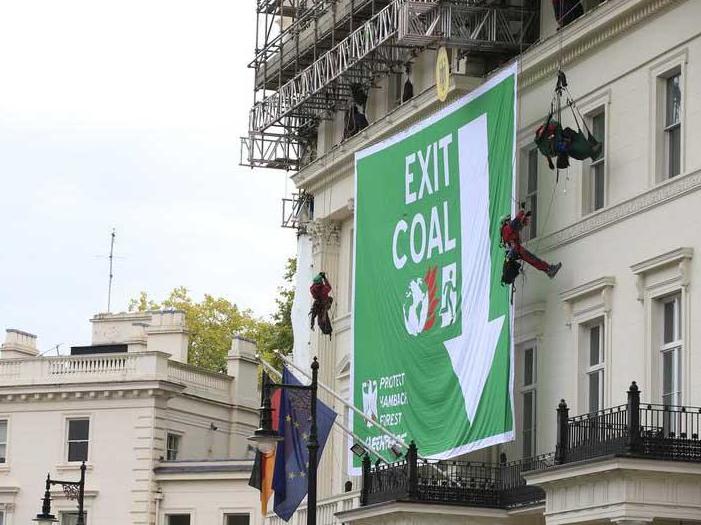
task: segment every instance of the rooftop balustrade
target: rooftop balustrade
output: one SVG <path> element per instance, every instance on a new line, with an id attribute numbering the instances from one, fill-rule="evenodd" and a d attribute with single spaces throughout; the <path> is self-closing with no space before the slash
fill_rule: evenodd
<path id="1" fill-rule="evenodd" d="M 185 393 L 223 401 L 229 401 L 233 378 L 224 374 L 215 373 L 169 359 L 169 354 L 158 352 L 141 352 L 135 353 L 103 354 L 68 356 L 9 359 L 0 360 L 0 389 L 10 387 L 118 382 L 165 381 L 185 386 Z"/>

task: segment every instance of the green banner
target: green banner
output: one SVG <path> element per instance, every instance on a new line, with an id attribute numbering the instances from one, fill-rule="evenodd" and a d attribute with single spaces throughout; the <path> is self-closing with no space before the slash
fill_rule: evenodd
<path id="1" fill-rule="evenodd" d="M 355 239 L 353 295 L 353 403 L 368 416 L 408 442 L 414 440 L 422 457 L 447 458 L 513 439 L 513 382 L 512 317 L 509 288 L 501 286 L 500 279 L 504 257 L 499 238 L 501 218 L 512 212 L 514 180 L 516 69 L 513 65 L 475 91 L 404 132 L 356 154 Z M 353 416 L 353 430 L 369 446 L 391 460 L 393 440 L 358 415 Z M 359 467 L 359 460 L 354 457 L 352 467 Z"/>

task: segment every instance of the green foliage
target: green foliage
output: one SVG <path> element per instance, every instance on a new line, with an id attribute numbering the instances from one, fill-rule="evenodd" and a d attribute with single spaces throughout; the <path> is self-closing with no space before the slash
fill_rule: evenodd
<path id="1" fill-rule="evenodd" d="M 282 364 L 273 350 L 277 349 L 286 354 L 291 353 L 293 340 L 291 321 L 291 309 L 294 296 L 292 280 L 296 271 L 296 259 L 288 259 L 284 275 L 285 285 L 278 288 L 277 309 L 272 318 L 272 322 L 255 317 L 252 311 L 247 309 L 243 310 L 227 299 L 206 294 L 201 302 L 195 302 L 185 287 L 174 288 L 165 300 L 158 302 L 151 299 L 143 290 L 136 299 L 132 299 L 129 304 L 129 311 L 143 311 L 165 309 L 176 309 L 184 312 L 187 326 L 190 333 L 189 358 L 190 364 L 218 372 L 226 372 L 226 358 L 234 336 L 239 335 L 256 341 L 259 351 L 266 360 L 279 368 Z"/>
<path id="2" fill-rule="evenodd" d="M 285 285 L 278 287 L 278 296 L 276 300 L 277 308 L 272 317 L 273 322 L 259 325 L 259 330 L 255 337 L 260 353 L 266 361 L 274 365 L 277 369 L 281 369 L 282 361 L 273 351 L 277 349 L 284 355 L 288 355 L 292 352 L 293 344 L 293 334 L 291 320 L 291 313 L 294 296 L 293 280 L 297 269 L 297 263 L 296 258 L 289 258 L 286 264 L 284 276 Z"/>

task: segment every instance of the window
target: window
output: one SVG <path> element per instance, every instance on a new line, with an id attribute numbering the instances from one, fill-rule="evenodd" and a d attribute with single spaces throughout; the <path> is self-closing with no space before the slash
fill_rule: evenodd
<path id="1" fill-rule="evenodd" d="M 681 86 L 681 73 L 677 72 L 665 79 L 665 100 L 664 137 L 665 159 L 665 166 L 667 178 L 670 178 L 679 175 L 681 171 L 681 105 L 682 101 Z"/>
<path id="2" fill-rule="evenodd" d="M 661 300 L 662 324 L 662 340 L 660 349 L 662 364 L 662 404 L 667 405 L 681 405 L 681 358 L 682 344 L 681 311 L 681 295 L 676 295 Z"/>
<path id="3" fill-rule="evenodd" d="M 171 514 L 167 516 L 167 525 L 190 525 L 191 521 L 190 520 L 190 514 Z"/>
<path id="4" fill-rule="evenodd" d="M 585 177 L 587 187 L 584 188 L 585 202 L 584 210 L 588 213 L 601 209 L 605 206 L 606 196 L 605 161 L 605 122 L 606 116 L 605 111 L 601 110 L 591 116 L 591 129 L 594 136 L 602 145 L 602 152 L 601 156 L 590 164 L 588 177 Z"/>
<path id="5" fill-rule="evenodd" d="M 247 514 L 227 514 L 225 517 L 224 525 L 249 525 L 250 521 L 250 516 Z"/>
<path id="6" fill-rule="evenodd" d="M 8 435 L 7 437 L 8 429 L 8 420 L 0 420 L 0 464 L 6 463 L 7 459 L 7 443 Z M 2 525 L 2 521 L 0 521 L 0 525 Z"/>
<path id="7" fill-rule="evenodd" d="M 166 459 L 169 461 L 173 461 L 177 459 L 180 445 L 181 436 L 177 434 L 167 433 L 166 454 Z"/>
<path id="8" fill-rule="evenodd" d="M 62 512 L 60 515 L 60 521 L 61 525 L 76 525 L 78 522 L 78 512 Z M 83 511 L 84 518 L 84 522 L 87 523 L 87 512 Z M 0 525 L 2 525 L 2 523 L 0 520 Z"/>
<path id="9" fill-rule="evenodd" d="M 596 412 L 604 408 L 604 325 L 602 320 L 586 328 L 588 339 L 588 366 L 586 371 L 588 394 L 588 408 L 589 412 Z"/>
<path id="10" fill-rule="evenodd" d="M 68 462 L 88 461 L 89 427 L 89 419 L 86 418 L 82 419 L 68 419 Z"/>
<path id="11" fill-rule="evenodd" d="M 527 151 L 527 165 L 522 193 L 522 199 L 527 209 L 531 211 L 531 215 L 530 224 L 522 231 L 522 238 L 524 241 L 535 238 L 537 234 L 538 204 L 537 198 L 538 188 L 538 150 L 534 148 Z"/>
<path id="12" fill-rule="evenodd" d="M 523 458 L 528 458 L 535 455 L 536 445 L 536 391 L 535 387 L 536 379 L 536 349 L 532 346 L 528 346 L 523 349 L 523 370 L 521 391 L 522 401 L 522 454 Z"/>

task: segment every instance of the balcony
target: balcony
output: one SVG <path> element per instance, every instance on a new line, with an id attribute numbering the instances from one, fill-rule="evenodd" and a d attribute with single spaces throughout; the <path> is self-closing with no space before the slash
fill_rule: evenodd
<path id="1" fill-rule="evenodd" d="M 637 385 L 634 381 L 628 392 L 628 400 L 627 404 L 576 417 L 569 417 L 567 406 L 563 399 L 558 408 L 558 432 L 555 458 L 557 465 L 588 460 L 607 455 L 654 459 L 694 462 L 701 462 L 701 442 L 699 438 L 701 423 L 701 408 L 678 406 L 667 406 L 640 402 L 640 392 Z"/>
<path id="2" fill-rule="evenodd" d="M 554 465 L 554 453 L 507 463 L 499 464 L 465 461 L 433 461 L 418 458 L 416 446 L 412 444 L 405 459 L 398 462 L 372 467 L 367 455 L 363 464 L 363 481 L 360 501 L 362 506 L 392 501 L 423 503 L 432 503 L 501 509 L 508 510 L 543 503 L 546 494 L 538 487 L 527 485 L 522 473 L 526 471 L 545 469 Z"/>
<path id="3" fill-rule="evenodd" d="M 557 410 L 557 443 L 555 453 L 508 463 L 495 464 L 467 461 L 431 461 L 419 458 L 416 446 L 412 444 L 405 458 L 395 463 L 372 466 L 368 456 L 363 461 L 360 509 L 343 513 L 343 521 L 363 524 L 381 515 L 393 515 L 389 522 L 401 522 L 399 514 L 409 512 L 428 514 L 439 512 L 465 516 L 505 517 L 514 513 L 545 511 L 553 523 L 568 523 L 600 514 L 608 519 L 626 519 L 634 515 L 654 519 L 688 519 L 701 510 L 697 495 L 701 477 L 701 409 L 697 408 L 640 403 L 640 391 L 634 382 L 629 389 L 627 403 L 593 413 L 571 417 L 566 403 L 562 401 Z M 659 489 L 670 480 L 674 480 L 674 495 Z"/>
<path id="4" fill-rule="evenodd" d="M 169 354 L 158 352 L 135 352 L 135 353 L 101 354 L 74 356 L 44 357 L 0 360 L 0 389 L 5 391 L 16 386 L 23 391 L 32 386 L 32 391 L 50 389 L 60 384 L 65 391 L 66 386 L 92 384 L 149 382 L 158 381 L 169 382 L 184 387 L 184 393 L 224 402 L 230 402 L 232 377 L 222 374 L 215 373 L 169 359 Z"/>

